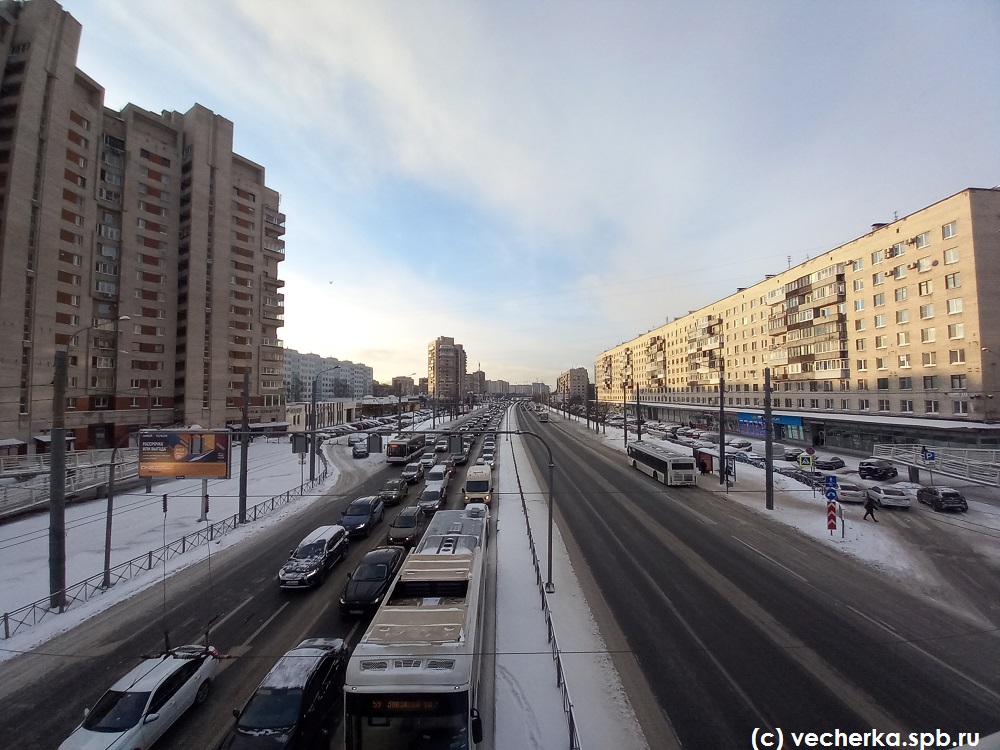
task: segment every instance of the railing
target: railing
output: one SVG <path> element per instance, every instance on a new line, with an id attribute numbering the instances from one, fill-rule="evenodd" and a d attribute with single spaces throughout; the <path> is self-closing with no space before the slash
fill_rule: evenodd
<path id="1" fill-rule="evenodd" d="M 40 454 L 0 457 L 0 474 L 11 475 L 17 474 L 42 473 L 46 472 L 50 469 L 51 454 L 47 453 Z M 101 450 L 69 451 L 65 453 L 65 465 L 67 469 L 98 464 L 106 464 L 110 462 L 112 449 L 99 449 Z M 137 456 L 137 449 L 131 448 L 117 450 L 118 457 L 133 455 Z"/>
<path id="2" fill-rule="evenodd" d="M 552 619 L 552 615 L 550 607 L 539 560 L 531 529 L 526 501 L 520 479 L 516 458 L 512 452 L 512 461 L 517 479 L 520 497 L 533 564 L 536 574 L 536 582 L 539 592 L 547 630 L 547 638 L 551 648 L 551 654 L 556 666 L 557 686 L 560 688 L 564 712 L 567 716 L 570 750 L 582 750 L 573 705 L 565 677 L 565 672 Z"/>
<path id="3" fill-rule="evenodd" d="M 990 486 L 1000 486 L 1000 451 L 987 449 L 967 449 L 911 444 L 875 444 L 872 455 L 936 473 Z M 930 461 L 925 460 L 926 451 L 934 452 L 934 460 Z"/>
<path id="4" fill-rule="evenodd" d="M 110 583 L 112 587 L 119 582 L 127 581 L 145 571 L 149 571 L 175 557 L 212 541 L 238 528 L 238 515 L 233 515 L 156 549 L 119 564 L 110 569 Z M 107 591 L 104 585 L 104 573 L 100 572 L 63 590 L 61 599 L 63 603 L 59 608 L 50 607 L 51 595 L 2 615 L 2 639 L 7 640 L 23 629 L 29 628 L 78 604 Z M 329 465 L 323 451 L 318 451 L 324 468 L 315 480 L 306 482 L 295 488 L 247 509 L 247 523 L 254 522 L 324 482 L 329 474 Z"/>

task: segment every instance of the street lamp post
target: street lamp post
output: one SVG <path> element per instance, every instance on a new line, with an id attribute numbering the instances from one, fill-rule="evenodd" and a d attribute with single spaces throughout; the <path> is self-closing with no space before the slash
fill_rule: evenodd
<path id="1" fill-rule="evenodd" d="M 719 367 L 719 373 L 720 377 L 719 384 L 719 447 L 720 469 L 720 485 L 724 485 L 727 480 L 727 471 L 725 450 L 726 440 L 725 417 L 725 408 L 724 404 L 725 392 L 724 360 L 720 352 Z"/>
<path id="2" fill-rule="evenodd" d="M 320 371 L 315 374 L 312 381 L 311 390 L 310 438 L 310 481 L 315 481 L 316 438 L 317 422 L 317 382 L 320 375 L 342 368 L 338 365 Z"/>

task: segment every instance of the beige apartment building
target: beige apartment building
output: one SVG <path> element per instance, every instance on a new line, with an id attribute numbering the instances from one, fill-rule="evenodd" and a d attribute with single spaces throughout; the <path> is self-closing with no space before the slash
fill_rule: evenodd
<path id="1" fill-rule="evenodd" d="M 467 356 L 462 344 L 456 344 L 453 337 L 440 337 L 428 344 L 428 383 L 429 395 L 438 403 L 443 405 L 460 403 L 464 400 L 467 371 Z"/>
<path id="2" fill-rule="evenodd" d="M 579 367 L 568 370 L 562 373 L 557 377 L 556 390 L 557 398 L 561 403 L 582 402 L 588 398 L 589 375 L 586 368 Z"/>
<path id="3" fill-rule="evenodd" d="M 185 112 L 152 113 L 128 104 L 120 113 L 104 107 L 104 89 L 75 66 L 82 26 L 53 0 L 0 3 L 0 52 L 5 56 L 0 91 L 0 387 L 0 443 L 6 452 L 43 452 L 51 425 L 54 350 L 68 350 L 66 425 L 74 448 L 123 446 L 132 432 L 146 425 L 193 424 L 217 428 L 241 420 L 243 373 L 249 369 L 251 422 L 284 420 L 282 327 L 283 299 L 277 265 L 284 257 L 284 220 L 277 193 L 265 185 L 265 168 L 233 152 L 233 123 L 198 105 Z"/>
<path id="4" fill-rule="evenodd" d="M 1000 440 L 1000 293 L 1000 189 L 970 188 L 890 223 L 873 225 L 870 233 L 686 315 L 598 355 L 594 364 L 599 401 L 639 403 L 644 416 L 700 425 L 717 425 L 721 378 L 728 431 L 763 435 L 765 368 L 770 370 L 774 430 L 777 439 L 865 451 L 880 442 L 964 446 L 996 446 Z"/>

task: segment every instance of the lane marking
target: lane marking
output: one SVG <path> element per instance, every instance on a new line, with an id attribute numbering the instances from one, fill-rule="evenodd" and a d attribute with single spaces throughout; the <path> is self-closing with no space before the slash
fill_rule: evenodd
<path id="1" fill-rule="evenodd" d="M 252 641 L 290 604 L 290 601 L 285 601 L 271 617 L 270 617 L 240 645 L 246 646 Z"/>
<path id="2" fill-rule="evenodd" d="M 213 629 L 221 627 L 225 623 L 241 609 L 252 601 L 253 597 L 247 598 L 233 609 L 221 619 L 213 625 Z"/>
<path id="3" fill-rule="evenodd" d="M 736 536 L 732 536 L 733 539 L 751 550 L 761 557 L 782 569 L 791 575 L 806 583 L 810 583 L 808 579 L 777 561 Z"/>
<path id="4" fill-rule="evenodd" d="M 882 621 L 870 616 L 850 605 L 845 605 L 848 609 L 857 615 L 867 620 L 873 624 L 881 628 L 889 631 L 894 635 L 898 635 L 897 631 L 890 625 Z"/>

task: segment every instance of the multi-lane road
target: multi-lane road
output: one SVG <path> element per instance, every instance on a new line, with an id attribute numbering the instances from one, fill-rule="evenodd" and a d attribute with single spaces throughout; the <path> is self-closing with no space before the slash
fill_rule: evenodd
<path id="1" fill-rule="evenodd" d="M 545 438 L 554 455 L 558 522 L 580 570 L 589 580 L 588 597 L 604 630 L 620 636 L 616 660 L 652 747 L 747 748 L 754 728 L 780 728 L 786 732 L 899 731 L 996 732 L 1000 727 L 1000 646 L 996 567 L 974 551 L 975 544 L 952 533 L 945 544 L 939 531 L 914 525 L 906 532 L 915 554 L 934 554 L 943 576 L 959 582 L 968 607 L 940 603 L 783 525 L 770 522 L 719 495 L 689 487 L 669 488 L 628 467 L 621 453 L 600 446 L 575 423 L 556 420 L 532 428 Z M 528 443 L 540 467 L 549 462 L 540 446 Z M 522 412 L 521 424 L 530 424 L 534 417 Z"/>

